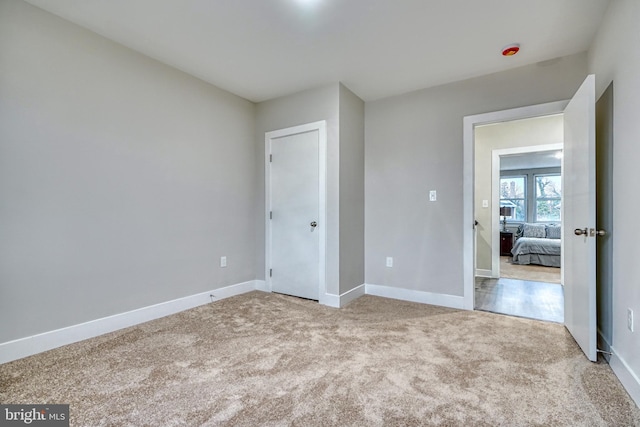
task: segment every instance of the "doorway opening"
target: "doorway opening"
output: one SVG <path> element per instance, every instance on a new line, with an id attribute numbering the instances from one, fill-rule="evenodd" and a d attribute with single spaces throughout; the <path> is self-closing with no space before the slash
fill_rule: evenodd
<path id="1" fill-rule="evenodd" d="M 481 303 L 482 295 L 476 294 L 476 277 L 481 275 L 481 279 L 500 279 L 500 231 L 502 226 L 500 214 L 500 173 L 501 157 L 520 155 L 528 152 L 557 150 L 562 149 L 563 133 L 562 125 L 556 128 L 555 139 L 536 134 L 537 130 L 530 126 L 547 117 L 561 123 L 566 101 L 556 102 L 464 117 L 464 139 L 465 143 L 464 158 L 466 167 L 464 179 L 465 195 L 464 221 L 473 227 L 465 227 L 464 234 L 465 246 L 472 249 L 465 252 L 464 269 L 465 309 L 478 309 L 476 302 Z M 513 143 L 513 136 L 506 132 L 503 136 L 504 140 L 495 146 L 482 147 L 476 140 L 476 130 L 486 127 L 487 133 L 496 130 L 501 126 L 514 126 L 519 123 L 525 126 L 522 131 L 525 136 L 518 145 Z M 476 171 L 485 171 L 482 178 L 476 177 Z M 514 220 L 518 212 L 514 208 L 512 214 Z M 484 194 L 476 194 L 478 189 L 483 189 Z M 476 252 L 484 252 L 478 257 Z M 513 228 L 514 224 L 509 224 L 509 228 Z"/>
<path id="2" fill-rule="evenodd" d="M 512 121 L 476 127 L 476 193 L 475 214 L 478 224 L 476 235 L 475 309 L 560 323 L 564 321 L 564 297 L 561 282 L 561 258 L 562 142 L 563 119 L 560 114 Z M 491 178 L 483 167 L 491 156 Z M 483 188 L 482 183 L 488 183 L 488 188 Z"/>

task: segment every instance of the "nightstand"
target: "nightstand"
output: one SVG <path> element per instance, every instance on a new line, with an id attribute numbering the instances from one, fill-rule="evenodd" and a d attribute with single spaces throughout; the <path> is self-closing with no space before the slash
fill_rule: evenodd
<path id="1" fill-rule="evenodd" d="M 513 244 L 513 233 L 508 231 L 500 231 L 500 256 L 512 256 L 511 251 Z"/>

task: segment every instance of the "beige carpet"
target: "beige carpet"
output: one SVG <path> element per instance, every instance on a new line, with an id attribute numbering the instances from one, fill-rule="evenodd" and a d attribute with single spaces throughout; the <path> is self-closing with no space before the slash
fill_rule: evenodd
<path id="1" fill-rule="evenodd" d="M 536 265 L 520 265 L 511 263 L 511 257 L 501 256 L 500 259 L 500 277 L 514 279 L 539 282 L 554 283 L 561 284 L 561 269 L 554 267 L 548 267 Z"/>
<path id="2" fill-rule="evenodd" d="M 4 403 L 70 403 L 72 426 L 152 426 L 197 425 L 270 426 L 405 426 L 430 425 L 455 426 L 640 426 L 640 414 L 606 363 L 589 363 L 562 325 L 486 313 L 455 310 L 366 296 L 339 310 L 321 306 L 314 302 L 273 294 L 253 292 L 0 366 L 0 401 Z"/>

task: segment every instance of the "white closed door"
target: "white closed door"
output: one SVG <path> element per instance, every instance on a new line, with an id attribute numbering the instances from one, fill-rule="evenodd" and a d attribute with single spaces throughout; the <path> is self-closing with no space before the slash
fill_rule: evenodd
<path id="1" fill-rule="evenodd" d="M 319 130 L 313 130 L 269 139 L 270 147 L 269 166 L 270 195 L 269 222 L 270 233 L 269 264 L 269 276 L 271 291 L 315 300 L 319 300 L 320 266 L 320 235 L 325 226 L 320 221 Z"/>
<path id="2" fill-rule="evenodd" d="M 565 325 L 590 361 L 597 361 L 596 322 L 596 212 L 595 141 L 595 75 L 589 75 L 567 106 L 564 112 L 564 129 L 563 192 L 563 237 L 564 311 Z"/>

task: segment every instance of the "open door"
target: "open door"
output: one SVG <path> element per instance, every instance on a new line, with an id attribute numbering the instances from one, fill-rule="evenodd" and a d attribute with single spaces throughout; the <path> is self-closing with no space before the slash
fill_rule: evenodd
<path id="1" fill-rule="evenodd" d="M 564 110 L 564 156 L 562 189 L 563 193 L 563 237 L 564 309 L 565 325 L 590 361 L 597 361 L 596 300 L 596 231 L 595 126 L 595 75 L 589 75 Z"/>

